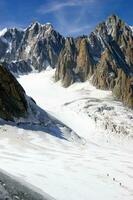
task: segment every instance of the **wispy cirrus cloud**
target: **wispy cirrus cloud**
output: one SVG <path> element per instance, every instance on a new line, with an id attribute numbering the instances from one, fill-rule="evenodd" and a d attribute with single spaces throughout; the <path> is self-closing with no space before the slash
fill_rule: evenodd
<path id="1" fill-rule="evenodd" d="M 46 15 L 44 14 L 46 14 L 62 10 L 62 9 L 70 7 L 77 7 L 82 6 L 86 4 L 94 2 L 94 0 L 68 0 L 66 1 L 51 1 L 48 3 L 40 6 L 37 10 L 38 13 Z"/>
<path id="2" fill-rule="evenodd" d="M 67 35 L 71 36 L 71 35 L 75 36 L 81 34 L 85 34 L 89 32 L 92 28 L 92 24 L 91 24 L 87 21 L 88 15 L 93 5 L 94 7 L 96 0 L 54 0 L 50 0 L 46 2 L 42 5 L 35 11 L 41 16 L 45 15 L 47 18 L 47 16 L 51 16 L 54 18 L 54 22 L 58 31 L 66 36 Z"/>
<path id="3" fill-rule="evenodd" d="M 92 27 L 89 25 L 84 25 L 82 26 L 78 27 L 80 26 L 70 27 L 69 28 L 67 31 L 67 34 L 69 34 L 72 35 L 70 34 L 74 35 L 82 33 L 88 31 L 89 32 L 90 31 Z"/>
<path id="4" fill-rule="evenodd" d="M 0 30 L 6 27 L 7 28 L 18 28 L 22 29 L 25 28 L 25 24 L 18 23 L 14 21 L 2 21 L 4 22 L 0 23 Z"/>

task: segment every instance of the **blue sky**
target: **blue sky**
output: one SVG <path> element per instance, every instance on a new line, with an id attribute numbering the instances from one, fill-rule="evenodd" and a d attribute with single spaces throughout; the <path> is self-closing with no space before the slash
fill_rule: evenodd
<path id="1" fill-rule="evenodd" d="M 118 15 L 130 25 L 133 25 L 133 0 L 0 0 L 0 29 L 7 27 L 19 27 L 23 28 L 29 25 L 33 21 L 39 21 L 40 23 L 44 23 L 48 22 L 52 23 L 55 29 L 59 32 L 65 36 L 75 36 L 85 34 L 87 34 L 93 30 L 96 25 L 100 22 L 104 20 L 110 15 L 114 13 Z"/>

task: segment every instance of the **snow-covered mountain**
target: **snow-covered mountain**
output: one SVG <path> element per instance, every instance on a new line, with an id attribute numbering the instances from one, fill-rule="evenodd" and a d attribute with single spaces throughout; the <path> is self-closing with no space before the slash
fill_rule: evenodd
<path id="1" fill-rule="evenodd" d="M 127 106 L 133 109 L 133 47 L 133 41 L 132 28 L 128 25 L 116 15 L 112 15 L 105 21 L 99 24 L 93 32 L 89 35 L 76 38 L 65 38 L 55 31 L 52 25 L 49 23 L 43 25 L 37 22 L 33 22 L 29 27 L 24 30 L 20 30 L 15 28 L 11 29 L 5 29 L 0 32 L 0 61 L 14 74 L 27 74 L 34 70 L 41 71 L 49 67 L 56 68 L 55 77 L 55 81 L 62 80 L 63 86 L 67 87 L 76 81 L 85 81 L 93 76 L 92 81 L 93 85 L 101 89 L 112 90 L 114 95 Z"/>
<path id="2" fill-rule="evenodd" d="M 46 68 L 49 65 L 53 67 L 57 64 L 58 57 L 61 49 L 64 43 L 64 38 L 59 33 L 55 31 L 50 23 L 43 25 L 37 22 L 33 22 L 29 27 L 24 30 L 20 30 L 15 28 L 11 29 L 5 29 L 0 32 L 0 47 L 1 45 L 0 54 L 0 60 L 6 64 L 7 63 L 9 69 L 14 72 L 19 73 L 26 73 L 30 72 L 33 68 L 38 70 L 39 71 Z"/>

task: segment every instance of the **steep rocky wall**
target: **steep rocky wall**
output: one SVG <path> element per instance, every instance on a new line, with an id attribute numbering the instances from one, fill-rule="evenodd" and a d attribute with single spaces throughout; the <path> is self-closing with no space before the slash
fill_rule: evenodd
<path id="1" fill-rule="evenodd" d="M 130 76 L 126 75 L 122 69 L 120 69 L 119 68 L 117 77 L 115 81 L 115 85 L 113 89 L 113 94 L 127 106 L 133 109 L 133 76 Z"/>
<path id="2" fill-rule="evenodd" d="M 126 69 L 124 72 L 123 67 L 122 65 L 121 67 L 121 62 L 119 62 L 119 57 L 120 56 L 116 57 L 107 49 L 106 49 L 101 58 L 99 63 L 96 65 L 96 69 L 93 76 L 92 82 L 97 88 L 106 90 L 108 89 L 113 91 L 113 95 L 123 102 L 125 105 L 131 107 L 129 108 L 133 108 L 133 77 L 130 70 L 126 64 L 125 69 Z"/>
<path id="3" fill-rule="evenodd" d="M 93 73 L 94 69 L 94 62 L 93 58 L 89 52 L 89 45 L 86 37 L 79 37 L 78 39 L 68 38 L 66 40 L 65 45 L 63 49 L 60 54 L 59 58 L 58 63 L 55 74 L 55 79 L 56 81 L 61 80 L 63 84 L 63 86 L 67 87 L 73 83 L 73 82 L 78 80 L 83 81 L 87 80 Z"/>

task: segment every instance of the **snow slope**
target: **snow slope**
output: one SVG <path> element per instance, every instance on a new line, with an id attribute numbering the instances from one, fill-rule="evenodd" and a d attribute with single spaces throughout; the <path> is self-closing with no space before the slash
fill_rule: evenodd
<path id="1" fill-rule="evenodd" d="M 75 141 L 75 134 L 73 140 L 67 140 L 41 131 L 27 130 L 13 126 L 3 124 L 0 128 L 0 168 L 30 183 L 49 194 L 58 200 L 102 200 L 106 199 L 111 200 L 133 200 L 133 142 L 132 138 L 133 130 L 132 124 L 133 120 L 133 111 L 123 107 L 121 103 L 114 100 L 110 91 L 101 91 L 94 88 L 89 82 L 81 83 L 77 83 L 66 89 L 61 87 L 60 82 L 54 83 L 53 78 L 54 70 L 39 73 L 35 73 L 20 77 L 19 81 L 25 89 L 28 95 L 31 95 L 40 106 L 69 127 L 80 136 Z"/>

